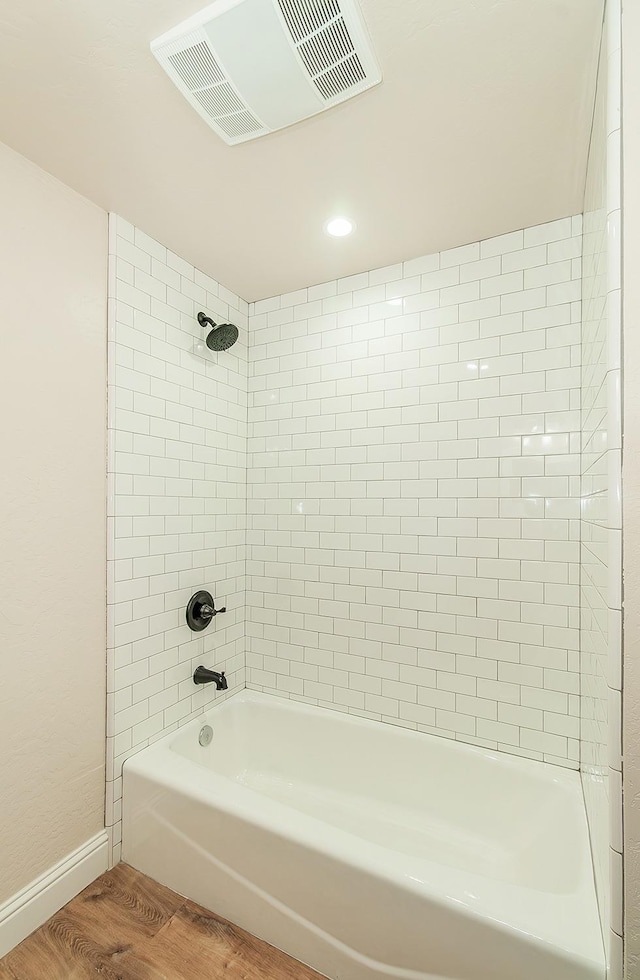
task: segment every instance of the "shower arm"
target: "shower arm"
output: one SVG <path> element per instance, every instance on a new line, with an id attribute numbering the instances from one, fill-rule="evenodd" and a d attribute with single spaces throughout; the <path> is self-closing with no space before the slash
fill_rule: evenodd
<path id="1" fill-rule="evenodd" d="M 200 325 L 204 328 L 207 326 L 211 326 L 214 330 L 217 325 L 212 319 L 202 312 L 197 313 L 197 319 Z"/>

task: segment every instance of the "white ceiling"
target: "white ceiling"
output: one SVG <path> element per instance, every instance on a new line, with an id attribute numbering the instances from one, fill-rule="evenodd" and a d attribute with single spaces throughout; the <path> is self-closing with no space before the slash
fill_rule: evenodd
<path id="1" fill-rule="evenodd" d="M 486 237 L 580 211 L 603 0 L 360 0 L 384 78 L 382 84 L 349 102 L 291 128 L 236 147 L 227 147 L 190 108 L 149 53 L 149 41 L 205 6 L 208 0 L 0 0 L 0 139 L 105 208 L 117 212 L 247 299 L 256 299 Z M 358 231 L 348 239 L 331 240 L 322 233 L 323 221 L 341 212 L 355 219 Z"/>

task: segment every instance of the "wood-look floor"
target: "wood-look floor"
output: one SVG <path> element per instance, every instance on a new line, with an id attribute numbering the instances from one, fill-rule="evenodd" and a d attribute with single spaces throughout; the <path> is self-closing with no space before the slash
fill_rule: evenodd
<path id="1" fill-rule="evenodd" d="M 124 864 L 120 865 L 103 875 L 0 961 L 0 980 L 141 980 L 323 980 L 317 973 L 262 941 L 189 901 Z"/>

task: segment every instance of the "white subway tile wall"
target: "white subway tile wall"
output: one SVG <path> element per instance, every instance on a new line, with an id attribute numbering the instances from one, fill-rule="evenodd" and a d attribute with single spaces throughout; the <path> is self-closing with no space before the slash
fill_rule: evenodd
<path id="1" fill-rule="evenodd" d="M 244 686 L 247 399 L 247 303 L 117 216 L 109 216 L 108 559 L 108 655 L 107 788 L 106 815 L 114 863 L 120 857 L 121 764 L 131 754 L 200 713 L 218 695 L 211 686 L 196 688 L 191 677 L 198 663 L 227 671 L 230 693 Z M 193 342 L 206 334 L 194 318 L 201 308 L 216 321 L 232 320 L 240 329 L 239 342 L 222 354 L 194 354 Z M 215 618 L 205 633 L 193 633 L 185 623 L 185 609 L 192 592 L 206 587 L 228 612 Z"/>
<path id="2" fill-rule="evenodd" d="M 620 736 L 620 703 L 622 676 L 621 457 L 622 445 L 620 379 L 621 360 L 620 257 L 620 0 L 608 0 L 605 30 L 603 35 L 585 195 L 583 253 L 583 331 L 581 428 L 582 432 L 581 621 L 581 770 L 593 852 L 597 892 L 610 965 L 609 980 L 621 980 L 622 912 L 622 767 Z"/>
<path id="3" fill-rule="evenodd" d="M 247 686 L 351 713 L 575 768 L 579 757 L 579 614 L 581 215 L 258 302 L 250 308 L 247 612 Z"/>

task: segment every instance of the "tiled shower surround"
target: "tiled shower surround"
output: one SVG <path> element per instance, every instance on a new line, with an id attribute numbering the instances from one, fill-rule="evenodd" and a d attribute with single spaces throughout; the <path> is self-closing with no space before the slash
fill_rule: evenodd
<path id="1" fill-rule="evenodd" d="M 251 307 L 119 218 L 111 218 L 110 325 L 109 743 L 107 813 L 115 861 L 119 858 L 121 766 L 126 757 L 194 716 L 222 693 L 194 687 L 190 676 L 198 663 L 228 671 L 230 693 L 245 685 L 336 709 L 576 768 L 579 736 L 578 635 L 581 218 L 576 216 L 257 303 Z M 198 310 L 239 324 L 241 340 L 227 352 L 194 354 Z M 192 634 L 183 620 L 188 597 L 205 587 L 230 610 L 202 634 Z"/>
<path id="2" fill-rule="evenodd" d="M 573 217 L 256 303 L 250 310 L 247 685 L 348 712 L 568 766 L 579 764 L 578 631 L 581 217 Z"/>
<path id="3" fill-rule="evenodd" d="M 194 687 L 192 673 L 200 662 L 226 670 L 230 693 L 244 686 L 247 393 L 247 304 L 117 216 L 110 215 L 109 338 L 109 448 L 107 818 L 115 862 L 120 854 L 121 767 L 124 758 L 203 711 L 216 695 L 212 687 Z M 205 336 L 195 318 L 201 308 L 218 321 L 232 320 L 240 329 L 239 341 L 221 358 L 205 358 L 193 353 L 194 341 Z M 204 633 L 193 633 L 185 623 L 185 609 L 190 595 L 205 586 L 226 609 Z"/>

